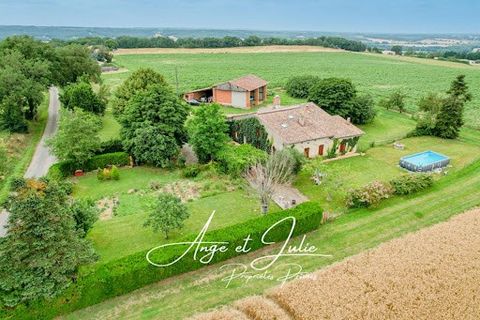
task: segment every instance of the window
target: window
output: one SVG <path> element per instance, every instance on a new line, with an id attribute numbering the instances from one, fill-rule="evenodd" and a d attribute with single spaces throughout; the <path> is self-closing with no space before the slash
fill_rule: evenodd
<path id="1" fill-rule="evenodd" d="M 304 148 L 304 156 L 307 158 L 309 158 L 310 148 Z"/>
<path id="2" fill-rule="evenodd" d="M 259 100 L 262 101 L 264 100 L 264 87 L 262 87 L 258 89 L 259 91 Z"/>
<path id="3" fill-rule="evenodd" d="M 324 152 L 324 145 L 320 145 L 318 149 L 318 154 L 319 156 L 323 156 Z"/>

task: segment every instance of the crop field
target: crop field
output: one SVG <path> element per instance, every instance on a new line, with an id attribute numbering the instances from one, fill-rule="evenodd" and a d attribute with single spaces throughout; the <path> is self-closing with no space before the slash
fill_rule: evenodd
<path id="1" fill-rule="evenodd" d="M 477 300 L 480 290 L 478 280 L 480 276 L 480 260 L 477 250 L 471 250 L 480 246 L 480 210 L 476 209 L 453 218 L 451 220 L 386 243 L 377 248 L 350 258 L 342 262 L 312 274 L 307 278 L 294 281 L 284 286 L 269 290 L 264 297 L 257 296 L 238 301 L 231 309 L 225 309 L 197 316 L 191 319 L 204 320 L 224 319 L 299 319 L 304 320 L 327 319 L 475 319 L 480 313 L 480 306 Z M 237 318 L 237 313 L 244 318 Z"/>
<path id="2" fill-rule="evenodd" d="M 283 87 L 289 77 L 294 75 L 311 74 L 323 77 L 343 77 L 352 79 L 360 92 L 371 94 L 377 101 L 397 89 L 401 89 L 408 95 L 407 108 L 411 111 L 417 110 L 415 105 L 419 98 L 430 92 L 445 92 L 449 87 L 451 81 L 459 74 L 465 74 L 474 96 L 474 100 L 467 105 L 465 116 L 467 125 L 480 128 L 480 69 L 464 64 L 405 57 L 391 57 L 382 55 L 346 52 L 274 52 L 260 53 L 206 53 L 194 54 L 184 53 L 162 54 L 128 54 L 115 56 L 114 63 L 129 71 L 102 75 L 105 81 L 114 88 L 127 78 L 132 71 L 142 67 L 150 67 L 163 74 L 172 85 L 176 87 L 175 76 L 175 68 L 178 72 L 178 87 L 180 92 L 204 87 L 247 74 L 253 73 L 267 80 L 271 89 Z"/>

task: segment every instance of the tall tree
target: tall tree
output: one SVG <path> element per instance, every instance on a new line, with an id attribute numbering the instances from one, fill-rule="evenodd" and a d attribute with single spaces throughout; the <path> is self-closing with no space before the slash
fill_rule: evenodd
<path id="1" fill-rule="evenodd" d="M 214 159 L 217 153 L 229 139 L 227 135 L 228 127 L 225 117 L 219 105 L 215 104 L 205 104 L 194 110 L 193 115 L 187 122 L 187 128 L 189 136 L 189 141 L 197 155 L 200 162 L 205 163 Z"/>
<path id="2" fill-rule="evenodd" d="M 149 86 L 156 85 L 165 85 L 167 84 L 163 76 L 151 69 L 147 68 L 143 68 L 135 71 L 120 85 L 114 93 L 114 96 L 112 100 L 113 110 L 116 117 L 121 116 L 125 107 L 131 98 L 140 92 L 145 91 Z"/>
<path id="3" fill-rule="evenodd" d="M 188 106 L 174 94 L 172 90 L 168 85 L 161 84 L 148 87 L 145 91 L 140 91 L 137 95 L 130 99 L 119 119 L 122 126 L 121 131 L 121 135 L 125 149 L 133 155 L 136 161 L 143 163 L 147 163 L 162 167 L 166 166 L 178 155 L 180 148 L 186 140 L 186 134 L 184 125 L 189 112 Z"/>
<path id="4" fill-rule="evenodd" d="M 106 108 L 106 104 L 104 100 L 98 95 L 94 92 L 90 83 L 83 81 L 79 81 L 79 82 L 68 85 L 65 87 L 63 92 L 60 97 L 60 100 L 65 108 L 72 110 L 75 108 L 79 108 L 85 111 L 91 112 L 97 114 L 103 114 Z"/>
<path id="5" fill-rule="evenodd" d="M 100 141 L 98 134 L 101 127 L 101 121 L 99 117 L 80 109 L 72 110 L 64 110 L 61 116 L 58 131 L 54 137 L 47 141 L 53 152 L 59 159 L 72 161 L 81 168 L 84 163 L 93 156 L 95 152 L 100 146 Z"/>
<path id="6" fill-rule="evenodd" d="M 448 96 L 444 101 L 440 110 L 437 116 L 434 134 L 439 137 L 449 139 L 453 139 L 458 138 L 460 130 L 464 123 L 463 118 L 464 105 L 473 98 L 468 89 L 468 85 L 466 84 L 464 75 L 459 75 L 452 83 L 450 88 L 447 92 Z"/>
<path id="7" fill-rule="evenodd" d="M 98 81 L 100 78 L 100 68 L 96 61 L 91 56 L 90 50 L 85 46 L 74 44 L 56 48 L 57 59 L 54 63 L 55 71 L 54 77 L 56 81 L 55 82 L 63 86 L 78 81 L 81 77 L 85 77 L 92 81 Z"/>
<path id="8" fill-rule="evenodd" d="M 8 222 L 8 232 L 6 238 L 0 242 L 0 298 L 5 305 L 14 306 L 21 302 L 54 297 L 70 285 L 80 265 L 95 261 L 96 256 L 90 243 L 81 237 L 81 233 L 76 228 L 71 209 L 71 203 L 62 187 L 57 183 L 44 180 L 27 180 L 22 183 L 9 198 L 7 205 L 10 214 Z"/>
<path id="9" fill-rule="evenodd" d="M 309 100 L 315 103 L 330 114 L 346 117 L 349 115 L 352 105 L 352 101 L 356 95 L 356 89 L 350 80 L 338 78 L 327 78 L 316 82 L 310 89 Z"/>

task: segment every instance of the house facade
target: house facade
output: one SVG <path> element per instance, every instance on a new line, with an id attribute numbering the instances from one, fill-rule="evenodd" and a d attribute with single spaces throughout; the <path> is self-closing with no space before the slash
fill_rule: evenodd
<path id="1" fill-rule="evenodd" d="M 228 106 L 247 109 L 260 104 L 267 99 L 267 82 L 264 80 L 254 75 L 249 75 L 233 80 L 218 84 L 212 87 L 188 92 L 184 95 L 184 99 L 188 102 L 196 101 L 201 102 L 213 102 Z"/>
<path id="2" fill-rule="evenodd" d="M 297 106 L 259 111 L 256 116 L 265 128 L 268 134 L 274 150 L 281 150 L 287 147 L 293 147 L 303 154 L 308 158 L 314 158 L 318 156 L 326 156 L 331 152 L 338 154 L 346 154 L 356 152 L 358 139 L 365 133 L 347 120 L 339 116 L 332 116 L 313 103 L 306 103 Z"/>

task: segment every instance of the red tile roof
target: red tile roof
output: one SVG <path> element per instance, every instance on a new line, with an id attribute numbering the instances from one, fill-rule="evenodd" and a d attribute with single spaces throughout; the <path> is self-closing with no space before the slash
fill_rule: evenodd
<path id="1" fill-rule="evenodd" d="M 264 80 L 254 75 L 247 75 L 240 78 L 226 82 L 228 84 L 239 87 L 248 91 L 251 91 L 267 85 L 267 81 Z"/>
<path id="2" fill-rule="evenodd" d="M 286 144 L 292 144 L 324 138 L 345 138 L 363 135 L 364 132 L 340 116 L 332 116 L 319 107 L 315 104 L 310 102 L 292 107 L 277 109 L 271 109 L 260 111 L 256 114 L 258 118 L 268 131 L 277 136 Z"/>

